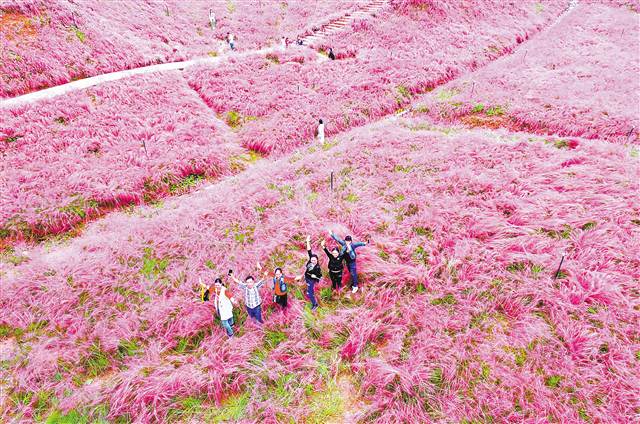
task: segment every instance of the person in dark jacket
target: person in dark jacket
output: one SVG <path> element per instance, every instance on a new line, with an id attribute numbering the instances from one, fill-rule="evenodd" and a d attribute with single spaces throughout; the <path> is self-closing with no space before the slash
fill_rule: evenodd
<path id="1" fill-rule="evenodd" d="M 344 264 L 344 256 L 339 254 L 340 253 L 337 247 L 334 247 L 330 252 L 326 247 L 325 242 L 326 241 L 322 240 L 321 245 L 323 249 L 329 260 L 328 269 L 329 267 L 329 275 L 331 279 L 332 283 L 332 290 L 340 289 L 342 286 L 342 280 Z"/>
<path id="2" fill-rule="evenodd" d="M 331 60 L 335 60 L 336 58 L 334 53 L 332 49 L 333 48 L 329 48 L 328 53 L 328 58 Z"/>
<path id="3" fill-rule="evenodd" d="M 307 285 L 307 295 L 311 303 L 311 309 L 314 310 L 318 308 L 318 304 L 315 295 L 315 284 L 319 282 L 322 276 L 321 269 L 318 262 L 318 256 L 312 252 L 310 242 L 310 236 L 307 236 L 306 242 L 309 259 L 305 268 L 304 278 Z M 295 279 L 299 280 L 303 277 L 300 276 Z"/>
<path id="4" fill-rule="evenodd" d="M 341 245 L 340 255 L 343 256 L 352 279 L 352 292 L 355 293 L 358 291 L 358 284 L 356 262 L 356 249 L 363 246 L 367 246 L 368 242 L 353 242 L 351 236 L 346 236 L 344 240 L 335 235 L 331 230 L 329 233 L 332 238 Z"/>

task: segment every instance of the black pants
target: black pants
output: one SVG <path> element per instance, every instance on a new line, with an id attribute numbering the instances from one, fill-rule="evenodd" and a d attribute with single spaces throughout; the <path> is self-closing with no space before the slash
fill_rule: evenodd
<path id="1" fill-rule="evenodd" d="M 287 307 L 287 294 L 285 294 L 281 296 L 279 295 L 275 295 L 274 298 L 275 298 L 274 301 L 284 309 Z"/>
<path id="2" fill-rule="evenodd" d="M 329 272 L 332 283 L 332 289 L 334 290 L 342 287 L 342 271 L 336 272 L 331 271 Z"/>

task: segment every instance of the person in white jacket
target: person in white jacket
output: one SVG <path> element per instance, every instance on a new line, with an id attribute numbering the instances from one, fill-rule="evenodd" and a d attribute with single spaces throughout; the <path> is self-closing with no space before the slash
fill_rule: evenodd
<path id="1" fill-rule="evenodd" d="M 233 297 L 230 297 L 229 293 L 220 278 L 216 278 L 214 282 L 214 289 L 212 294 L 209 285 L 204 285 L 200 279 L 199 283 L 203 290 L 202 300 L 204 301 L 211 300 L 220 318 L 221 324 L 226 331 L 228 336 L 231 337 L 235 334 L 232 327 L 234 325 L 233 310 Z"/>
<path id="2" fill-rule="evenodd" d="M 322 144 L 324 144 L 325 136 L 324 130 L 325 128 L 324 123 L 322 119 L 319 119 L 319 124 L 317 128 L 316 133 L 318 141 Z"/>
<path id="3" fill-rule="evenodd" d="M 216 29 L 217 22 L 215 13 L 212 8 L 209 11 L 209 17 L 211 29 L 214 30 Z"/>
<path id="4" fill-rule="evenodd" d="M 228 336 L 232 337 L 234 334 L 232 326 L 234 325 L 232 297 L 230 298 L 226 288 L 220 279 L 217 279 L 214 285 L 215 289 L 214 305 L 219 314 L 222 326 L 226 331 Z"/>

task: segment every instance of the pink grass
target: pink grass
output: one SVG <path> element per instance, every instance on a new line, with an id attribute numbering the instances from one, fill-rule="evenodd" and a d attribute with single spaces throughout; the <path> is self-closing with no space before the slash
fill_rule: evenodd
<path id="1" fill-rule="evenodd" d="M 277 250 L 290 256 L 284 267 L 289 276 L 299 272 L 304 256 L 300 239 L 309 227 L 316 245 L 327 227 L 373 239 L 373 246 L 364 249 L 359 260 L 364 290 L 350 309 L 341 307 L 316 323 L 328 350 L 336 333 L 347 334 L 338 349 L 340 361 L 360 377 L 359 393 L 368 403 L 361 418 L 382 420 L 414 416 L 424 420 L 453 419 L 529 420 L 546 415 L 572 421 L 585 414 L 595 420 L 623 420 L 633 413 L 638 382 L 634 372 L 637 324 L 632 293 L 637 277 L 638 226 L 630 221 L 637 218 L 638 170 L 624 147 L 583 140 L 573 149 L 557 149 L 553 143 L 527 142 L 526 137 L 468 130 L 449 135 L 417 129 L 422 122 L 410 120 L 354 130 L 338 138 L 339 146 L 292 161 L 292 156 L 256 165 L 247 172 L 202 191 L 169 202 L 155 214 L 113 214 L 90 226 L 84 235 L 48 253 L 38 251 L 30 262 L 18 266 L 0 296 L 4 325 L 23 328 L 35 320 L 49 320 L 43 332 L 20 337 L 20 349 L 45 343 L 72 365 L 74 373 L 63 373 L 62 381 L 46 383 L 60 396 L 64 410 L 109 402 L 111 418 L 125 413 L 140 421 L 163 419 L 179 398 L 197 395 L 221 405 L 230 393 L 252 392 L 245 413 L 259 421 L 287 412 L 300 420 L 311 412 L 307 404 L 293 402 L 288 409 L 256 395 L 271 390 L 264 383 L 293 373 L 290 389 L 303 400 L 305 383 L 320 389 L 326 384 L 316 369 L 315 343 L 301 315 L 302 301 L 294 299 L 287 319 L 267 305 L 267 329 L 283 331 L 287 340 L 267 354 L 264 364 L 246 361 L 262 343 L 262 330 L 246 322 L 239 337 L 230 341 L 212 320 L 210 308 L 197 302 L 197 276 L 209 279 L 232 266 L 241 275 L 249 273 L 256 258 L 273 268 Z M 110 354 L 109 378 L 82 387 L 69 399 L 62 394 L 94 339 Z M 20 353 L 10 367 L 13 391 L 35 390 L 56 373 L 55 363 Z M 193 353 L 176 353 L 177 339 L 202 330 L 208 334 Z M 143 339 L 142 355 L 117 359 L 116 345 L 124 339 Z M 141 272 L 145 258 L 168 259 L 166 269 L 144 276 Z M 351 184 L 331 194 L 326 179 L 331 169 Z M 562 249 L 569 251 L 560 280 L 551 280 Z M 238 231 L 247 233 L 254 242 L 238 242 Z M 276 188 L 291 184 L 292 198 Z M 217 273 L 205 269 L 206 260 L 216 264 Z M 114 287 L 124 287 L 131 293 L 123 298 Z M 359 195 L 356 204 L 347 200 L 349 192 Z M 567 168 L 562 164 L 576 158 L 582 161 Z M 314 201 L 307 196 L 312 189 L 318 195 Z M 129 305 L 124 312 L 117 303 Z M 269 205 L 263 212 L 254 207 Z"/>

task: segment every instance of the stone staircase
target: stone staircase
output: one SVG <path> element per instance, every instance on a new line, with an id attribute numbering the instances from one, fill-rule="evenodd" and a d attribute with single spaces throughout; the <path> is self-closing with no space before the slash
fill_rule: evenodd
<path id="1" fill-rule="evenodd" d="M 348 13 L 341 17 L 325 24 L 316 31 L 302 38 L 303 44 L 309 46 L 313 46 L 325 38 L 345 29 L 349 27 L 354 20 L 369 17 L 381 11 L 388 6 L 388 0 L 373 0 L 356 11 Z"/>

